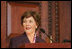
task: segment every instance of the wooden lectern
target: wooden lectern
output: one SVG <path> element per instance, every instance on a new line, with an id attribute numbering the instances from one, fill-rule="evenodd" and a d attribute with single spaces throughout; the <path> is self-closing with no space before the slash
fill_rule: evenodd
<path id="1" fill-rule="evenodd" d="M 30 44 L 29 43 L 19 46 L 19 48 L 71 48 L 71 43 L 36 43 Z"/>

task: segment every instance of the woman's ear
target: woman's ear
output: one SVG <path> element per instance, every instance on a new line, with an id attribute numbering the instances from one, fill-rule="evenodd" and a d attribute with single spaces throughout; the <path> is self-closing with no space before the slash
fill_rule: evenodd
<path id="1" fill-rule="evenodd" d="M 37 30 L 37 25 L 36 28 Z"/>

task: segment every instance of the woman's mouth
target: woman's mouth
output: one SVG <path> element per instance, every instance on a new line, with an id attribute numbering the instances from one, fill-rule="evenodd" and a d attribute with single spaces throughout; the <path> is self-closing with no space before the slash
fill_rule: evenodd
<path id="1" fill-rule="evenodd" d="M 27 30 L 31 29 L 31 27 L 26 27 L 26 31 Z"/>

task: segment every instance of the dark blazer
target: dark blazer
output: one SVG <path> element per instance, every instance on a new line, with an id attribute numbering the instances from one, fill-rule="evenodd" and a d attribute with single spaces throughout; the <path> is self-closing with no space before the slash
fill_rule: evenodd
<path id="1" fill-rule="evenodd" d="M 26 34 L 24 33 L 23 35 L 15 37 L 10 40 L 10 48 L 16 48 L 23 44 L 27 43 L 31 43 L 30 42 Z M 39 37 L 37 35 L 36 37 L 36 43 L 45 43 L 45 41 Z"/>

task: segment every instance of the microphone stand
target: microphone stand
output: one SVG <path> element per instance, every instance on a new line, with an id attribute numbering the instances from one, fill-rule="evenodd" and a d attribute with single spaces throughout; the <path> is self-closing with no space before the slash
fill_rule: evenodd
<path id="1" fill-rule="evenodd" d="M 45 33 L 44 33 L 52 42 L 56 43 L 56 41 L 50 38 L 50 35 L 48 35 Z"/>
<path id="2" fill-rule="evenodd" d="M 49 37 L 51 36 L 46 34 L 44 29 L 40 28 L 40 31 L 46 35 L 52 42 L 56 43 L 56 41 L 51 38 L 53 37 Z"/>

